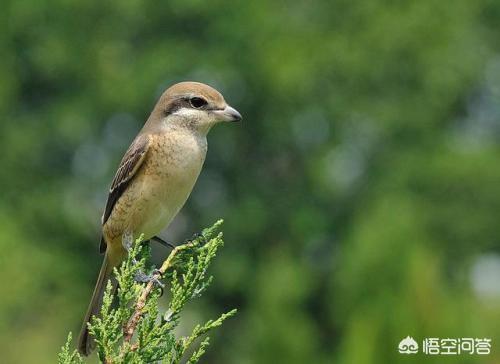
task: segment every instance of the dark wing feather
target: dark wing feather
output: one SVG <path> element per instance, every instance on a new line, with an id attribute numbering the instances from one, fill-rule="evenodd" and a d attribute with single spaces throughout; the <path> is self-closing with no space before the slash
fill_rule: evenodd
<path id="1" fill-rule="evenodd" d="M 149 137 L 144 135 L 138 137 L 129 148 L 125 154 L 119 166 L 111 185 L 104 213 L 102 217 L 102 226 L 106 223 L 116 203 L 123 193 L 141 166 L 147 154 L 150 143 Z M 102 237 L 100 247 L 100 252 L 103 253 L 106 249 L 106 243 Z"/>

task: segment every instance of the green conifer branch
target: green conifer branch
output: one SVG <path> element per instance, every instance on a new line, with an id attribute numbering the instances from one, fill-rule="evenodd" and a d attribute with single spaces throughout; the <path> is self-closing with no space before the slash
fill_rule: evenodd
<path id="1" fill-rule="evenodd" d="M 104 363 L 140 363 L 157 362 L 177 364 L 182 360 L 191 363 L 197 363 L 205 352 L 209 344 L 209 337 L 205 338 L 196 348 L 192 349 L 196 340 L 222 324 L 224 320 L 234 315 L 237 310 L 232 310 L 202 325 L 196 325 L 189 336 L 177 338 L 172 331 L 179 325 L 184 307 L 190 301 L 198 297 L 207 289 L 213 278 L 207 274 L 208 268 L 217 251 L 223 244 L 222 233 L 217 233 L 223 221 L 219 221 L 192 240 L 174 248 L 158 270 L 147 265 L 149 250 L 141 242 L 141 238 L 134 243 L 127 258 L 114 273 L 119 286 L 116 303 L 113 298 L 111 282 L 108 282 L 101 309 L 101 316 L 92 318 L 89 330 L 97 345 L 97 351 L 100 361 Z M 162 291 L 153 281 L 165 277 L 169 280 L 171 297 L 167 311 L 162 314 L 159 309 L 158 300 Z M 71 333 L 59 356 L 59 364 L 72 364 L 83 363 L 82 357 L 75 351 L 70 351 Z M 154 279 L 146 283 L 141 283 L 136 280 L 138 273 L 148 271 Z M 185 356 L 193 350 L 188 360 Z"/>

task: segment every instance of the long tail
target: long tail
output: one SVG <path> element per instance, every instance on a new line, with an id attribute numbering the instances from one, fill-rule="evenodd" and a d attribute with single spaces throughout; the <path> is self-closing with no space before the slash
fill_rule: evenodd
<path id="1" fill-rule="evenodd" d="M 103 301 L 104 292 L 108 281 L 112 274 L 114 265 L 111 263 L 107 253 L 106 253 L 90 303 L 85 316 L 78 340 L 78 351 L 83 355 L 88 356 L 95 347 L 95 342 L 89 333 L 87 325 L 93 315 L 98 315 Z M 116 282 L 113 282 L 113 290 L 116 290 Z"/>

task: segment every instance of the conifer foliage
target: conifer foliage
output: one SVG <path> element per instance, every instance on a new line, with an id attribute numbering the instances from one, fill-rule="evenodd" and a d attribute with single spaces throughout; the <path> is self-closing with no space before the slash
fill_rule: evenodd
<path id="1" fill-rule="evenodd" d="M 205 352 L 210 343 L 207 335 L 198 345 L 196 340 L 222 324 L 224 320 L 236 314 L 235 309 L 223 314 L 216 319 L 195 326 L 189 336 L 176 337 L 174 330 L 180 323 L 183 310 L 188 302 L 202 295 L 214 278 L 206 273 L 208 268 L 217 251 L 223 244 L 222 234 L 219 230 L 223 220 L 219 220 L 212 227 L 208 228 L 191 240 L 174 248 L 158 270 L 147 263 L 150 253 L 146 245 L 141 244 L 141 237 L 132 243 L 128 257 L 114 273 L 118 284 L 116 299 L 112 293 L 112 283 L 108 283 L 101 310 L 101 315 L 92 319 L 89 331 L 96 341 L 98 357 L 102 363 L 146 363 L 157 362 L 173 364 L 182 362 L 197 363 Z M 59 364 L 71 364 L 84 363 L 83 358 L 75 351 L 70 349 L 72 337 L 70 333 L 59 355 Z M 166 312 L 161 312 L 158 302 L 162 292 L 162 278 L 169 282 L 170 290 L 170 299 Z M 146 274 L 149 278 L 143 279 Z"/>

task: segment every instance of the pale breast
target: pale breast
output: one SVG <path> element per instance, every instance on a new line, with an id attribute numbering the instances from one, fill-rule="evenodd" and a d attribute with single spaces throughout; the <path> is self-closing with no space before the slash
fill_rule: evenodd
<path id="1" fill-rule="evenodd" d="M 192 190 L 200 172 L 206 156 L 207 146 L 205 137 L 182 131 L 177 131 L 166 134 L 154 135 L 151 146 L 143 165 L 124 193 L 118 201 L 106 225 L 114 230 L 113 235 L 122 234 L 127 230 L 137 236 L 144 233 L 146 240 L 156 235 L 168 225 L 183 206 Z"/>

